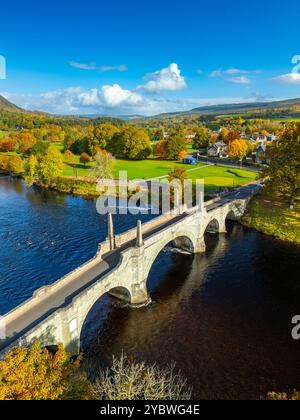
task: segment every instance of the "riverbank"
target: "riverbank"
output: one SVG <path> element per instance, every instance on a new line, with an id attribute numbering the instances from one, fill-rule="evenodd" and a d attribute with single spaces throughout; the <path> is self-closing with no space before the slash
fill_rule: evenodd
<path id="1" fill-rule="evenodd" d="M 263 195 L 253 198 L 249 205 L 246 213 L 242 219 L 243 224 L 260 232 L 271 236 L 275 238 L 297 244 L 300 244 L 300 199 L 296 200 L 295 203 L 294 210 L 290 210 L 287 202 L 283 201 L 280 197 L 274 197 L 270 198 Z"/>

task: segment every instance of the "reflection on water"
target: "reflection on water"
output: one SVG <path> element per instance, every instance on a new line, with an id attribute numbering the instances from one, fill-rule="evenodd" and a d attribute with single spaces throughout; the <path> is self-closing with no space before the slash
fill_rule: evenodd
<path id="1" fill-rule="evenodd" d="M 35 290 L 44 285 L 52 283 L 94 256 L 97 250 L 99 242 L 103 241 L 107 235 L 107 217 L 97 215 L 95 201 L 61 194 L 54 191 L 42 190 L 38 188 L 27 188 L 22 181 L 5 177 L 0 177 L 0 288 L 1 292 L 0 307 L 0 315 L 7 312 L 30 297 Z M 127 215 L 129 216 L 114 216 L 116 232 L 120 233 L 136 225 L 137 216 Z M 140 219 L 147 220 L 150 216 L 141 216 Z"/>
<path id="2" fill-rule="evenodd" d="M 190 256 L 172 252 L 171 248 L 159 255 L 150 273 L 148 285 L 153 302 L 149 307 L 136 310 L 122 307 L 107 296 L 103 297 L 90 313 L 83 330 L 82 341 L 86 356 L 85 362 L 94 374 L 100 366 L 110 363 L 113 354 L 118 355 L 123 351 L 137 359 L 164 365 L 174 361 L 193 387 L 195 398 L 258 398 L 270 391 L 288 391 L 300 387 L 300 343 L 291 340 L 291 318 L 299 312 L 299 292 L 296 288 L 300 266 L 300 249 L 274 240 L 237 225 L 230 225 L 228 235 L 208 235 L 207 240 L 208 249 L 205 255 Z M 98 242 L 105 238 L 107 226 L 106 219 L 96 214 L 94 202 L 50 192 L 24 188 L 23 182 L 0 178 L 0 313 L 4 313 L 31 295 L 33 290 L 41 285 L 50 283 L 91 257 L 95 253 Z M 136 217 L 116 217 L 117 230 L 122 232 L 136 223 Z"/>
<path id="3" fill-rule="evenodd" d="M 139 360 L 145 360 L 150 363 L 157 362 L 163 366 L 174 360 L 193 386 L 195 398 L 213 399 L 217 398 L 256 399 L 273 390 L 287 391 L 300 386 L 300 343 L 291 340 L 291 317 L 299 311 L 299 296 L 285 288 L 284 282 L 287 266 L 294 283 L 298 280 L 297 272 L 300 267 L 300 250 L 265 237 L 238 225 L 232 225 L 229 235 L 212 235 L 207 238 L 208 250 L 206 254 L 193 257 L 171 253 L 161 253 L 152 269 L 148 283 L 154 303 L 150 306 L 137 311 L 119 307 L 106 296 L 93 308 L 83 332 L 83 338 L 89 369 L 94 373 L 103 365 L 110 363 L 112 355 L 118 355 L 123 351 Z M 276 264 L 283 257 L 284 263 Z"/>

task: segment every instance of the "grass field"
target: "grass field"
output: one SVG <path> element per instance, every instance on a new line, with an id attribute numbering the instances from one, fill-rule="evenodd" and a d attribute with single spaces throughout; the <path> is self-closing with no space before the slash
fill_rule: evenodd
<path id="1" fill-rule="evenodd" d="M 137 161 L 117 160 L 116 161 L 114 169 L 114 174 L 117 179 L 120 171 L 127 171 L 128 179 L 149 179 L 163 176 L 167 176 L 168 173 L 177 166 L 182 167 L 188 171 L 188 178 L 194 181 L 198 179 L 204 179 L 206 190 L 208 192 L 218 190 L 219 188 L 230 187 L 235 187 L 243 185 L 255 180 L 258 174 L 247 170 L 216 166 L 207 166 L 203 163 L 196 166 L 186 165 L 179 162 L 174 162 L 154 160 Z M 94 166 L 92 162 L 86 166 L 77 163 L 76 168 L 72 168 L 69 164 L 65 164 L 64 176 L 87 176 L 91 174 L 91 170 Z"/>
<path id="2" fill-rule="evenodd" d="M 271 199 L 264 197 L 259 197 L 252 200 L 249 206 L 246 214 L 243 219 L 244 223 L 250 227 L 254 228 L 261 232 L 275 237 L 276 238 L 300 244 L 300 199 L 296 200 L 294 209 L 292 212 L 289 208 L 288 203 L 277 197 L 272 197 Z"/>
<path id="3" fill-rule="evenodd" d="M 206 192 L 211 192 L 226 187 L 235 187 L 244 185 L 256 179 L 257 174 L 248 170 L 231 168 L 219 166 L 207 166 L 202 163 L 195 165 L 185 165 L 180 162 L 166 161 L 151 159 L 140 161 L 131 161 L 119 159 L 115 160 L 114 173 L 115 178 L 118 178 L 120 171 L 127 171 L 128 180 L 137 179 L 151 179 L 165 176 L 178 165 L 188 171 L 188 178 L 194 181 L 198 179 L 204 179 Z M 81 164 L 79 160 L 79 156 L 75 156 L 74 163 L 70 164 L 65 163 L 64 168 L 64 176 L 69 177 L 87 177 L 93 174 L 92 169 L 96 165 L 92 162 L 86 165 Z M 62 152 L 63 147 L 62 143 L 55 143 L 52 145 Z"/>

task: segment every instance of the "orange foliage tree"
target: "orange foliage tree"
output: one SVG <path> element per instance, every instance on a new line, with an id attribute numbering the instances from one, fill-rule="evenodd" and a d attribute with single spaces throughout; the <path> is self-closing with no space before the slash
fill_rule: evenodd
<path id="1" fill-rule="evenodd" d="M 59 345 L 57 353 L 53 354 L 46 350 L 41 348 L 41 344 L 38 340 L 30 349 L 26 348 L 15 348 L 9 351 L 0 363 L 0 400 L 56 400 L 66 398 L 70 391 L 72 379 L 79 365 L 79 359 L 73 362 L 70 355 L 64 350 L 63 346 Z M 84 387 L 84 391 L 81 396 L 82 399 L 88 387 Z M 82 377 L 79 381 L 83 381 Z"/>
<path id="2" fill-rule="evenodd" d="M 238 160 L 241 162 L 248 155 L 249 151 L 249 145 L 247 141 L 239 139 L 237 139 L 230 142 L 228 148 L 228 152 L 230 159 L 234 160 Z"/>
<path id="3" fill-rule="evenodd" d="M 167 155 L 167 141 L 165 140 L 161 140 L 159 141 L 158 141 L 155 147 L 155 156 L 161 159 L 166 159 Z"/>

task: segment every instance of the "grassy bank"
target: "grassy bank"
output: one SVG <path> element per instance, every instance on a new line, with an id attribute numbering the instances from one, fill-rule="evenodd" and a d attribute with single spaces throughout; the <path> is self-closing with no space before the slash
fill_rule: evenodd
<path id="1" fill-rule="evenodd" d="M 177 165 L 188 171 L 188 179 L 195 181 L 198 179 L 203 179 L 205 183 L 205 190 L 207 194 L 217 192 L 226 187 L 232 188 L 241 186 L 249 183 L 256 179 L 257 173 L 243 169 L 238 169 L 220 166 L 208 165 L 201 163 L 194 165 L 186 165 L 180 162 L 151 159 L 140 161 L 132 161 L 120 159 L 116 159 L 114 167 L 114 176 L 117 180 L 120 171 L 126 171 L 129 180 L 138 179 L 154 179 L 160 177 L 166 177 Z M 94 179 L 96 175 L 94 162 L 87 163 L 86 165 L 82 164 L 79 156 L 75 156 L 72 163 L 65 162 L 63 174 L 55 183 L 54 188 L 62 192 L 85 196 L 94 196 L 98 195 Z M 58 150 L 62 150 L 63 146 L 61 143 L 53 143 Z M 0 157 L 4 155 L 9 156 L 17 153 L 14 152 L 10 153 L 0 153 Z"/>
<path id="2" fill-rule="evenodd" d="M 272 236 L 278 239 L 300 244 L 300 198 L 296 200 L 295 207 L 293 211 L 290 210 L 287 202 L 282 200 L 280 197 L 270 198 L 263 196 L 256 197 L 251 201 L 246 214 L 243 218 L 243 222 L 244 224 L 261 232 Z"/>

